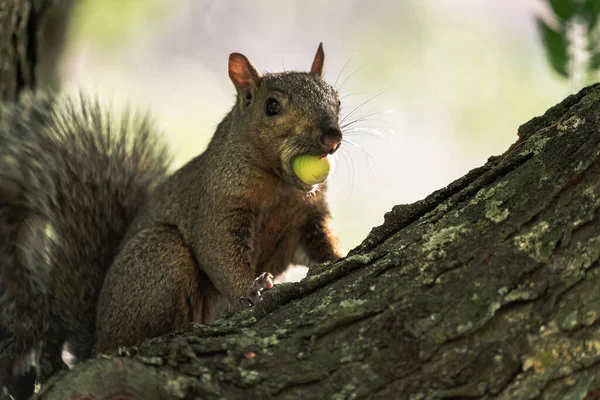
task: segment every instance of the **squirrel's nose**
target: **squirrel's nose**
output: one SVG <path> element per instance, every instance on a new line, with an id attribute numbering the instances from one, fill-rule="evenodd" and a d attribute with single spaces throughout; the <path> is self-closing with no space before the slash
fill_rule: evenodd
<path id="1" fill-rule="evenodd" d="M 337 127 L 332 126 L 321 130 L 321 134 L 320 135 L 319 140 L 325 151 L 329 154 L 333 154 L 339 147 L 341 143 L 342 139 L 342 134 L 341 130 Z"/>

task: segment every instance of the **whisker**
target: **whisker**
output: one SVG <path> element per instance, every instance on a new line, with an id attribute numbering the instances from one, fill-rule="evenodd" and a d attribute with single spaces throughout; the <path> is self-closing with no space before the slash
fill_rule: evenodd
<path id="1" fill-rule="evenodd" d="M 391 136 L 396 136 L 394 132 L 383 131 L 379 130 L 380 126 L 356 126 L 342 131 L 343 135 L 347 134 L 361 137 L 365 136 L 369 136 L 381 138 L 388 138 Z"/>
<path id="2" fill-rule="evenodd" d="M 378 177 L 378 174 L 376 172 L 375 168 L 373 167 L 373 163 L 375 160 L 373 156 L 368 152 L 360 146 L 357 146 L 360 151 L 362 152 L 363 156 L 365 159 L 369 168 L 375 177 Z"/>
<path id="3" fill-rule="evenodd" d="M 368 93 L 362 92 L 352 92 L 354 93 L 349 93 L 344 95 L 340 97 L 340 100 L 342 100 L 347 97 L 357 95 L 364 95 Z"/>
<path id="4" fill-rule="evenodd" d="M 291 144 L 286 150 L 287 155 L 291 156 L 295 155 L 299 151 L 302 146 L 302 143 L 299 141 L 295 141 L 291 143 Z"/>
<path id="5" fill-rule="evenodd" d="M 376 119 L 370 119 L 368 118 L 374 116 L 382 114 L 380 113 L 382 112 L 371 112 L 371 113 L 360 116 L 351 121 L 341 125 L 341 129 L 342 129 L 355 123 L 365 121 L 376 121 Z"/>
<path id="6" fill-rule="evenodd" d="M 346 138 L 345 139 L 344 137 L 343 142 L 351 143 L 350 144 L 356 147 L 359 147 L 360 149 L 361 146 L 357 144 L 357 143 L 350 139 Z"/>
<path id="7" fill-rule="evenodd" d="M 376 115 L 382 114 L 382 112 L 380 111 L 375 111 L 376 109 L 376 107 L 368 111 L 364 114 L 358 117 L 355 118 L 359 119 L 366 118 Z"/>
<path id="8" fill-rule="evenodd" d="M 298 153 L 298 152 L 301 148 L 302 147 L 302 143 L 300 141 L 296 141 L 293 145 L 291 149 L 290 154 L 294 155 Z"/>
<path id="9" fill-rule="evenodd" d="M 378 119 L 368 119 L 366 120 L 359 120 L 354 122 L 354 123 L 346 125 L 343 129 L 366 129 L 381 128 L 382 124 L 385 124 L 386 122 L 382 120 Z M 366 124 L 368 125 L 362 124 L 366 122 L 375 122 L 378 124 Z M 357 124 L 359 125 L 354 125 Z"/>
<path id="10" fill-rule="evenodd" d="M 348 131 L 343 131 L 344 134 L 354 134 L 352 133 L 361 134 L 367 134 L 371 133 L 375 134 L 375 135 L 383 138 L 385 135 L 377 130 L 373 128 L 357 127 L 355 127 Z"/>
<path id="11" fill-rule="evenodd" d="M 386 119 L 376 118 L 371 118 L 376 116 L 380 116 L 384 113 L 380 111 L 375 111 L 376 108 L 374 108 L 370 110 L 361 115 L 353 117 L 352 121 L 348 122 L 346 122 L 347 127 L 348 126 L 357 122 L 372 121 L 376 122 L 390 125 L 391 123 L 385 120 Z M 339 122 L 343 124 L 343 121 Z"/>
<path id="12" fill-rule="evenodd" d="M 344 65 L 341 70 L 336 79 L 333 86 L 336 87 L 338 81 L 345 69 L 354 57 L 354 54 L 353 54 Z"/>
<path id="13" fill-rule="evenodd" d="M 379 176 L 376 171 L 373 165 L 372 161 L 374 161 L 374 157 L 369 154 L 368 152 L 364 151 L 363 154 L 371 171 L 375 177 L 375 178 L 379 178 Z"/>
<path id="14" fill-rule="evenodd" d="M 376 95 L 368 99 L 356 107 L 348 114 L 344 116 L 340 122 L 341 123 L 342 123 L 348 118 L 351 116 L 362 107 L 391 89 L 392 88 L 389 88 L 382 91 Z"/>
<path id="15" fill-rule="evenodd" d="M 347 133 L 349 134 L 344 133 L 344 140 L 349 139 L 360 145 L 358 141 L 363 139 L 368 140 L 370 144 L 372 140 L 376 140 L 379 142 L 389 146 L 392 145 L 388 138 L 376 135 L 369 132 L 359 132 L 361 133 L 353 132 Z"/>
<path id="16" fill-rule="evenodd" d="M 365 65 L 362 65 L 353 72 L 346 78 L 344 80 L 337 89 L 338 91 L 342 89 L 343 85 L 355 74 L 361 70 L 361 69 L 365 67 Z"/>
<path id="17" fill-rule="evenodd" d="M 348 150 L 343 147 L 340 148 L 341 153 L 346 161 L 348 166 L 347 172 L 347 176 L 349 183 L 350 189 L 347 200 L 348 201 L 352 194 L 354 185 L 354 165 L 352 161 L 352 159 L 348 151 Z"/>

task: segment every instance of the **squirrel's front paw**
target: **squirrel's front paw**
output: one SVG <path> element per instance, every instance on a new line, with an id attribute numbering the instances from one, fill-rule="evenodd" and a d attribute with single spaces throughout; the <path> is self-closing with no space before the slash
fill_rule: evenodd
<path id="1" fill-rule="evenodd" d="M 249 294 L 248 298 L 240 299 L 240 303 L 245 306 L 249 307 L 255 304 L 261 300 L 262 293 L 264 290 L 268 290 L 272 288 L 274 284 L 272 274 L 267 272 L 263 272 L 254 280 L 250 288 Z"/>

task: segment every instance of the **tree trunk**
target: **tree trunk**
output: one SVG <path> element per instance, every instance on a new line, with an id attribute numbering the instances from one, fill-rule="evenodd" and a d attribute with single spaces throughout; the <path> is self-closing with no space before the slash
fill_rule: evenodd
<path id="1" fill-rule="evenodd" d="M 519 140 L 503 156 L 491 158 L 488 163 L 416 204 L 396 206 L 348 258 L 315 267 L 301 283 L 283 284 L 266 293 L 263 303 L 208 326 L 198 326 L 79 364 L 74 370 L 57 375 L 44 385 L 39 398 L 54 399 L 138 398 L 143 399 L 223 398 L 232 399 L 264 398 L 341 399 L 349 398 L 456 399 L 594 399 L 600 397 L 600 223 L 600 85 L 583 90 L 519 129 Z M 42 22 L 52 7 L 59 3 L 67 13 L 69 1 L 0 0 L 0 99 L 14 100 L 22 90 L 40 87 L 40 81 L 55 82 L 56 60 L 64 32 L 57 35 L 41 63 Z"/>
<path id="2" fill-rule="evenodd" d="M 22 91 L 43 88 L 50 88 L 54 89 L 58 87 L 58 76 L 57 72 L 59 56 L 62 50 L 68 26 L 67 22 L 73 5 L 73 0 L 0 0 L 0 101 L 16 101 Z"/>
<path id="3" fill-rule="evenodd" d="M 600 396 L 600 203 L 600 84 L 572 96 L 519 129 L 519 139 L 503 156 L 491 158 L 488 163 L 416 204 L 396 206 L 362 244 L 342 260 L 317 266 L 303 282 L 276 286 L 255 309 L 246 310 L 208 326 L 199 326 L 80 364 L 74 370 L 53 379 L 42 388 L 41 399 L 106 398 L 119 395 L 147 399 L 219 398 L 236 399 L 260 398 L 313 399 L 329 398 L 476 399 L 594 399 Z"/>

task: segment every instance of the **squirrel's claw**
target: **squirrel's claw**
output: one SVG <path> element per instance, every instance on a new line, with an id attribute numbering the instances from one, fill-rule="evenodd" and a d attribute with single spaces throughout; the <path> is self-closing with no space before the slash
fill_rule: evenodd
<path id="1" fill-rule="evenodd" d="M 246 307 L 250 307 L 258 303 L 262 298 L 262 291 L 271 289 L 274 285 L 273 280 L 273 275 L 267 272 L 263 272 L 254 280 L 250 288 L 249 294 L 248 298 L 244 298 L 240 299 L 240 304 Z"/>
<path id="2" fill-rule="evenodd" d="M 263 290 L 267 290 L 272 288 L 274 284 L 273 281 L 273 275 L 267 272 L 263 272 L 255 279 L 253 283 L 251 288 L 251 292 L 262 292 Z"/>

